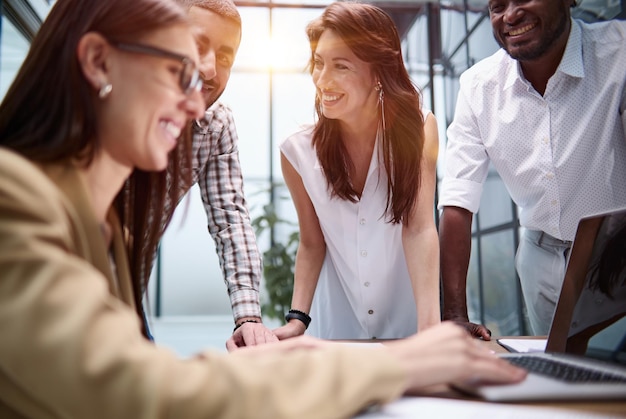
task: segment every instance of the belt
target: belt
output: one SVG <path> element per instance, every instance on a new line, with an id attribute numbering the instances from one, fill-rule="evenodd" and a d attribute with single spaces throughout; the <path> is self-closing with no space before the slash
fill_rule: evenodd
<path id="1" fill-rule="evenodd" d="M 545 244 L 553 246 L 571 247 L 573 241 L 562 240 L 554 237 L 543 231 L 533 230 L 526 230 L 528 235 L 539 245 Z"/>

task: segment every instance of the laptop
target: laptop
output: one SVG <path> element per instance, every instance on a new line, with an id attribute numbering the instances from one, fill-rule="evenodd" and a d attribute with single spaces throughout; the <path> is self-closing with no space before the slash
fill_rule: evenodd
<path id="1" fill-rule="evenodd" d="M 529 374 L 523 382 L 509 385 L 469 385 L 455 386 L 460 390 L 490 401 L 539 401 L 609 399 L 626 400 L 626 208 L 583 218 L 579 223 L 576 234 L 567 263 L 564 280 L 544 352 L 501 354 L 503 358 L 528 370 Z"/>

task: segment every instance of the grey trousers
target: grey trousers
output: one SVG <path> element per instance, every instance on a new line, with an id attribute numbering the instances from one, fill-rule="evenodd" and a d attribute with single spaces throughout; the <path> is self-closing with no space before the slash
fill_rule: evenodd
<path id="1" fill-rule="evenodd" d="M 541 231 L 523 229 L 516 255 L 516 267 L 521 283 L 522 292 L 528 315 L 533 335 L 548 335 L 563 281 L 567 259 L 571 246 L 571 242 L 557 239 Z"/>

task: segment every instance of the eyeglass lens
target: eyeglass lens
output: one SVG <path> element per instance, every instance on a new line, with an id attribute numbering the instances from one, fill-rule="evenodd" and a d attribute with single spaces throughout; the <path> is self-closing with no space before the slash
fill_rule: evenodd
<path id="1" fill-rule="evenodd" d="M 198 69 L 192 61 L 188 59 L 183 59 L 183 68 L 181 72 L 180 85 L 181 89 L 187 94 L 191 93 L 193 91 L 200 91 L 202 85 L 202 81 Z"/>
<path id="2" fill-rule="evenodd" d="M 200 91 L 202 86 L 202 81 L 198 70 L 194 62 L 187 57 L 152 46 L 132 43 L 118 42 L 110 41 L 114 46 L 122 50 L 136 53 L 152 55 L 152 56 L 163 57 L 176 60 L 182 63 L 183 67 L 180 74 L 179 85 L 181 89 L 186 95 L 194 91 Z"/>

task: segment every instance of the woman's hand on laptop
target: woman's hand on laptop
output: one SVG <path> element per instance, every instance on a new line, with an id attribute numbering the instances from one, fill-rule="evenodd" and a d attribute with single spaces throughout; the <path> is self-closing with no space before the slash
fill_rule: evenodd
<path id="1" fill-rule="evenodd" d="M 455 383 L 513 383 L 523 380 L 527 374 L 525 370 L 515 367 L 506 361 L 498 357 L 477 340 L 472 338 L 465 329 L 451 322 L 444 322 L 441 324 L 427 329 L 411 337 L 394 342 L 390 342 L 386 345 L 392 353 L 402 363 L 408 374 L 408 382 L 407 393 L 416 393 L 430 386 Z"/>

